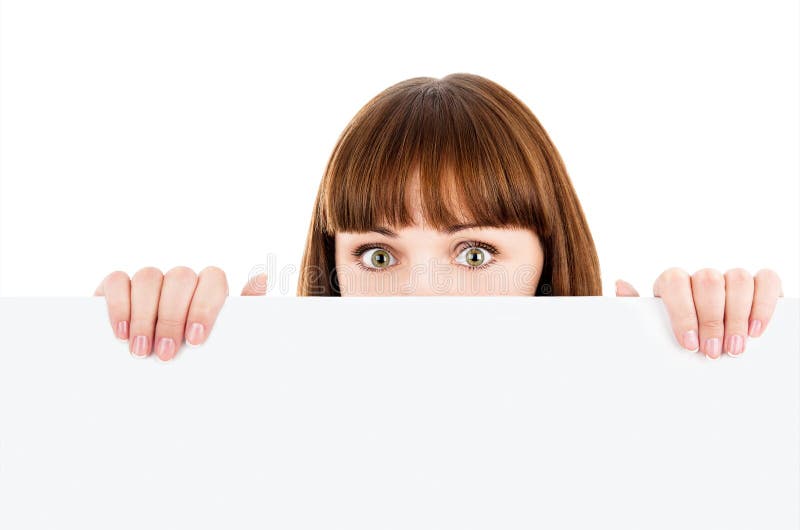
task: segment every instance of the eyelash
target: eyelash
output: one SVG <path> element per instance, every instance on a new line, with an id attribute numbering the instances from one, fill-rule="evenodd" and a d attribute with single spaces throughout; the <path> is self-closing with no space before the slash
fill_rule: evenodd
<path id="1" fill-rule="evenodd" d="M 478 247 L 488 250 L 492 255 L 492 260 L 476 267 L 463 266 L 471 270 L 481 270 L 493 265 L 496 261 L 496 256 L 501 253 L 492 245 L 483 241 L 473 240 L 461 242 L 458 253 L 466 249 Z M 382 270 L 365 266 L 360 258 L 367 250 L 376 249 L 381 249 L 391 253 L 393 252 L 389 246 L 376 243 L 367 243 L 359 246 L 350 253 L 355 257 L 359 258 L 356 264 L 364 270 L 371 272 L 382 272 Z"/>

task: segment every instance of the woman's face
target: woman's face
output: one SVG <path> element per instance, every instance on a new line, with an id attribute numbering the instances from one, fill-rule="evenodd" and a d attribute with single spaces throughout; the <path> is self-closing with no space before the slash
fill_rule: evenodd
<path id="1" fill-rule="evenodd" d="M 502 228 L 458 225 L 444 231 L 431 229 L 420 222 L 419 203 L 412 206 L 415 224 L 401 229 L 385 226 L 364 233 L 340 232 L 335 235 L 335 262 L 341 296 L 450 295 L 508 295 L 531 296 L 535 294 L 544 259 L 541 243 L 534 231 L 526 228 Z"/>

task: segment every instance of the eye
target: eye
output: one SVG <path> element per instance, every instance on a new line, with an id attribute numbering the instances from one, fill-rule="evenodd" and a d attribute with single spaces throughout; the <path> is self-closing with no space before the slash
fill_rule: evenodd
<path id="1" fill-rule="evenodd" d="M 386 249 L 380 248 L 369 248 L 360 253 L 361 262 L 365 268 L 372 269 L 385 269 L 397 262 Z"/>
<path id="2" fill-rule="evenodd" d="M 493 255 L 490 250 L 482 246 L 474 245 L 466 247 L 456 258 L 456 262 L 471 268 L 481 268 L 491 263 L 493 259 Z"/>

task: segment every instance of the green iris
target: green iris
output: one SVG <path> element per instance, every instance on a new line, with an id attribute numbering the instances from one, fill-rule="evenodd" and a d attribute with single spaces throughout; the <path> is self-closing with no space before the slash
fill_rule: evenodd
<path id="1" fill-rule="evenodd" d="M 484 253 L 481 249 L 476 247 L 474 248 L 468 249 L 466 256 L 466 261 L 469 265 L 474 266 L 480 266 L 484 262 L 485 258 Z"/>
<path id="2" fill-rule="evenodd" d="M 372 254 L 371 259 L 372 264 L 377 268 L 383 268 L 387 266 L 390 262 L 390 257 L 388 253 L 384 250 L 378 249 Z"/>

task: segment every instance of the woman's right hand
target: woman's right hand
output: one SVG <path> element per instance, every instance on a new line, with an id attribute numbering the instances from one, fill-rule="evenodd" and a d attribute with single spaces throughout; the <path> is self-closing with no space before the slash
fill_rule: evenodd
<path id="1" fill-rule="evenodd" d="M 188 345 L 200 345 L 206 340 L 215 320 L 229 293 L 226 275 L 219 267 L 208 266 L 198 274 L 188 267 L 178 266 L 164 274 L 155 267 L 143 267 L 130 278 L 125 272 L 115 271 L 105 276 L 93 295 L 106 297 L 110 322 L 117 339 L 128 341 L 130 353 L 136 357 L 145 358 L 154 350 L 159 360 L 166 361 L 174 358 L 185 337 Z M 242 292 L 242 296 L 264 295 L 266 291 L 266 279 L 263 273 L 249 280 Z"/>

